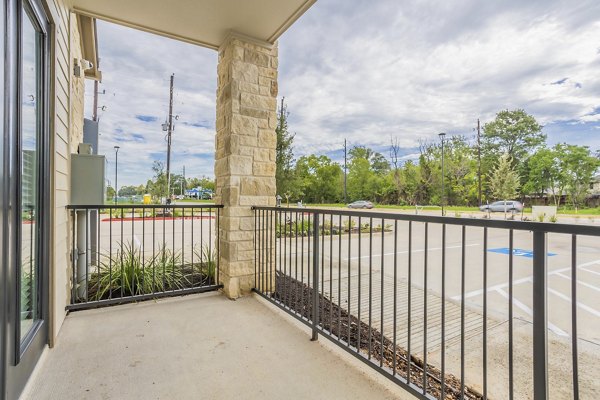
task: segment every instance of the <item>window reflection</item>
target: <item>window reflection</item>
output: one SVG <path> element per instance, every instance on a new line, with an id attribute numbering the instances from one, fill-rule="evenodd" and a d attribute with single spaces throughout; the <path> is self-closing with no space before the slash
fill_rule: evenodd
<path id="1" fill-rule="evenodd" d="M 38 266 L 37 251 L 39 243 L 37 224 L 39 203 L 38 196 L 38 151 L 40 124 L 39 102 L 40 82 L 40 36 L 25 10 L 23 14 L 22 33 L 21 98 L 21 123 L 20 134 L 21 148 L 20 157 L 21 185 L 20 189 L 21 207 L 21 229 L 20 242 L 21 264 L 21 283 L 20 287 L 21 305 L 21 339 L 26 336 L 39 314 L 38 305 Z"/>

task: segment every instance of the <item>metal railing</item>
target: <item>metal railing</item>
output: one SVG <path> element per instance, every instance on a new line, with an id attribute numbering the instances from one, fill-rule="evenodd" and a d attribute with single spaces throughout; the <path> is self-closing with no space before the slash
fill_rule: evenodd
<path id="1" fill-rule="evenodd" d="M 443 217 L 376 212 L 298 208 L 253 207 L 255 222 L 255 292 L 311 327 L 314 341 L 320 335 L 332 341 L 417 397 L 427 399 L 550 398 L 586 398 L 595 392 L 594 365 L 578 366 L 581 357 L 590 362 L 597 350 L 581 352 L 581 346 L 597 346 L 594 334 L 600 314 L 592 308 L 600 286 L 600 271 L 593 270 L 600 262 L 594 255 L 600 230 L 597 226 Z M 578 271 L 588 274 L 599 282 L 580 281 Z M 587 337 L 578 334 L 578 316 L 585 313 L 580 326 Z"/>
<path id="2" fill-rule="evenodd" d="M 221 205 L 107 205 L 87 206 L 71 205 L 72 238 L 71 257 L 71 301 L 67 309 L 72 310 L 185 294 L 215 290 L 219 288 L 219 248 L 218 231 Z"/>

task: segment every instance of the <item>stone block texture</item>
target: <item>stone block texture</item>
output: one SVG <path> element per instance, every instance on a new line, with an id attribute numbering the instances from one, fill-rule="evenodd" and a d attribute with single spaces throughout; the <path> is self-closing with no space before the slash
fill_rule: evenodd
<path id="1" fill-rule="evenodd" d="M 254 237 L 255 231 L 253 205 L 275 205 L 276 188 L 275 175 L 276 122 L 278 49 L 276 45 L 245 40 L 232 35 L 219 49 L 217 98 L 215 171 L 216 183 L 215 202 L 224 205 L 219 229 L 220 251 L 220 280 L 224 287 L 225 294 L 233 299 L 249 293 L 254 286 L 255 278 Z"/>

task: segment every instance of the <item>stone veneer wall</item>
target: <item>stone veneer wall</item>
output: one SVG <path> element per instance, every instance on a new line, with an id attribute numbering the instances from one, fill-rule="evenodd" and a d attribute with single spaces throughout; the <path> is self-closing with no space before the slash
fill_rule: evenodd
<path id="1" fill-rule="evenodd" d="M 275 130 L 277 122 L 276 112 L 278 52 L 277 46 L 231 35 L 219 50 L 217 100 L 215 171 L 216 181 L 216 203 L 224 205 L 220 220 L 220 280 L 224 287 L 225 294 L 233 299 L 250 292 L 254 284 L 254 215 L 251 209 L 252 205 L 275 206 L 276 186 L 275 178 L 276 162 L 276 139 Z"/>

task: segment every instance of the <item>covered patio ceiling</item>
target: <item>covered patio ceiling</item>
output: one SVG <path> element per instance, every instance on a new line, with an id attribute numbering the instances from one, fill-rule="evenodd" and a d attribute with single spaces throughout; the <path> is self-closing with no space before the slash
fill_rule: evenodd
<path id="1" fill-rule="evenodd" d="M 159 0 L 72 0 L 73 10 L 79 14 L 104 20 L 217 50 L 231 32 L 273 44 L 316 0 L 218 0 L 173 0 L 169 1 Z"/>

